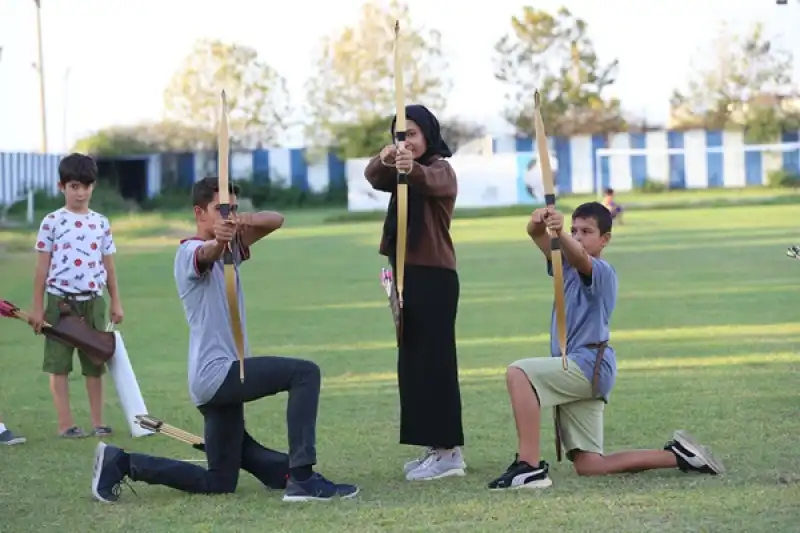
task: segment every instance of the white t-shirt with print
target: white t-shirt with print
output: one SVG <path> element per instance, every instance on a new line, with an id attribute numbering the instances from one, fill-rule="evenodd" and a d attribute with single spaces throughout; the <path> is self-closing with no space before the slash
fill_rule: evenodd
<path id="1" fill-rule="evenodd" d="M 86 213 L 77 214 L 70 211 L 64 207 L 45 216 L 38 231 L 35 248 L 39 252 L 50 252 L 52 256 L 46 283 L 47 291 L 56 295 L 92 292 L 102 296 L 102 290 L 107 282 L 107 276 L 102 257 L 116 253 L 109 220 L 104 216 L 91 210 Z"/>

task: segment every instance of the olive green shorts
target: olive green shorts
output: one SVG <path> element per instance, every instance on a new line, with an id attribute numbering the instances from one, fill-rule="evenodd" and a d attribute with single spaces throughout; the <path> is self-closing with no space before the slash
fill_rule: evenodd
<path id="1" fill-rule="evenodd" d="M 71 346 L 49 337 L 45 337 L 44 355 L 42 368 L 45 373 L 64 375 L 72 373 L 73 368 L 73 357 L 75 349 Z M 86 322 L 98 331 L 105 331 L 106 325 L 106 303 L 102 295 L 88 300 L 72 302 L 72 306 L 80 315 L 84 317 Z M 45 322 L 55 326 L 60 317 L 60 311 L 57 304 L 65 299 L 46 292 Z M 82 375 L 92 377 L 102 376 L 105 371 L 105 365 L 96 366 L 84 352 L 78 350 L 78 355 L 81 367 Z"/>
<path id="2" fill-rule="evenodd" d="M 521 369 L 527 376 L 538 396 L 541 408 L 545 408 L 559 406 L 560 415 L 562 444 L 568 458 L 572 461 L 572 453 L 577 450 L 603 454 L 603 418 L 605 402 L 601 399 L 592 399 L 592 385 L 574 361 L 569 361 L 568 370 L 563 370 L 561 357 L 540 357 L 515 361 L 511 366 Z"/>

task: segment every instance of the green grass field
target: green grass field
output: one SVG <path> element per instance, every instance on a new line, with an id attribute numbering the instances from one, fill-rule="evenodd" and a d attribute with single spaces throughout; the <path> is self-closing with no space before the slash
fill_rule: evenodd
<path id="1" fill-rule="evenodd" d="M 460 220 L 453 225 L 463 287 L 458 325 L 468 476 L 412 485 L 402 478 L 401 464 L 418 451 L 397 445 L 397 402 L 392 324 L 377 277 L 383 262 L 376 252 L 380 223 L 320 225 L 321 214 L 290 215 L 284 230 L 259 245 L 243 274 L 253 352 L 308 357 L 321 364 L 324 377 L 318 432 L 319 469 L 331 478 L 360 484 L 363 492 L 356 501 L 289 506 L 244 473 L 237 494 L 223 497 L 188 496 L 173 490 L 139 484 L 136 495 L 123 486 L 123 500 L 113 507 L 90 500 L 90 474 L 95 439 L 59 441 L 46 376 L 40 372 L 42 341 L 18 321 L 0 320 L 0 409 L 9 425 L 29 437 L 28 444 L 0 450 L 0 531 L 209 532 L 547 531 L 552 532 L 797 532 L 800 515 L 800 437 L 799 262 L 785 257 L 786 247 L 798 242 L 796 205 L 687 210 L 631 211 L 606 253 L 622 277 L 612 336 L 619 357 L 619 378 L 606 413 L 606 448 L 661 447 L 675 428 L 686 428 L 714 450 L 730 470 L 723 478 L 700 477 L 668 471 L 604 478 L 577 478 L 568 463 L 553 465 L 554 486 L 545 492 L 489 493 L 484 486 L 512 460 L 516 440 L 503 377 L 505 366 L 516 358 L 546 354 L 552 284 L 524 231 L 525 217 Z M 185 430 L 202 433 L 202 418 L 189 402 L 186 381 L 187 330 L 172 276 L 172 260 L 178 238 L 192 229 L 173 216 L 144 215 L 113 220 L 126 317 L 122 331 L 149 410 Z M 31 234 L 0 232 L 0 296 L 28 307 L 32 274 Z M 202 454 L 166 437 L 128 438 L 113 386 L 107 382 L 107 419 L 118 432 L 110 441 L 131 450 L 177 458 L 202 459 Z M 256 437 L 275 447 L 286 447 L 284 396 L 253 403 L 247 409 L 248 428 Z M 71 379 L 73 410 L 80 425 L 89 423 L 86 395 L 80 376 Z M 555 463 L 548 417 L 542 432 L 545 460 Z"/>

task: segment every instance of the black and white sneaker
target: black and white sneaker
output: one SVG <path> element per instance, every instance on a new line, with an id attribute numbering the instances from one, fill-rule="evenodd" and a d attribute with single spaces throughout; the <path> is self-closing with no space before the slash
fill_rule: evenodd
<path id="1" fill-rule="evenodd" d="M 119 448 L 100 442 L 96 447 L 93 466 L 92 487 L 92 495 L 97 500 L 106 503 L 118 502 L 121 485 L 128 473 L 125 466 L 126 460 L 126 453 Z"/>
<path id="2" fill-rule="evenodd" d="M 10 429 L 4 429 L 0 434 L 0 445 L 15 445 L 22 444 L 26 442 L 26 438 L 19 435 L 15 435 Z"/>
<path id="3" fill-rule="evenodd" d="M 549 464 L 541 460 L 537 466 L 533 466 L 524 461 L 519 461 L 519 456 L 517 453 L 515 459 L 502 475 L 488 484 L 489 490 L 493 490 L 537 489 L 551 487 L 552 481 L 549 477 Z"/>
<path id="4" fill-rule="evenodd" d="M 677 460 L 679 469 L 683 472 L 695 472 L 704 474 L 715 475 L 724 474 L 725 470 L 722 464 L 706 447 L 699 444 L 693 437 L 683 430 L 679 430 L 674 433 L 673 438 L 664 447 L 664 449 L 673 453 Z"/>

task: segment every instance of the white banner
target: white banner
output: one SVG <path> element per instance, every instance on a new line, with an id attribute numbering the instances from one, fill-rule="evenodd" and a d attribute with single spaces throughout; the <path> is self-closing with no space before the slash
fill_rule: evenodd
<path id="1" fill-rule="evenodd" d="M 524 153 L 484 155 L 455 155 L 448 160 L 455 170 L 458 181 L 458 194 L 455 208 L 472 208 L 522 205 L 543 205 L 543 190 L 541 176 L 535 152 Z M 348 183 L 348 211 L 363 211 L 386 210 L 391 194 L 374 190 L 363 175 L 369 158 L 347 160 L 345 169 Z M 557 173 L 558 163 L 551 154 L 551 164 L 555 175 Z"/>

